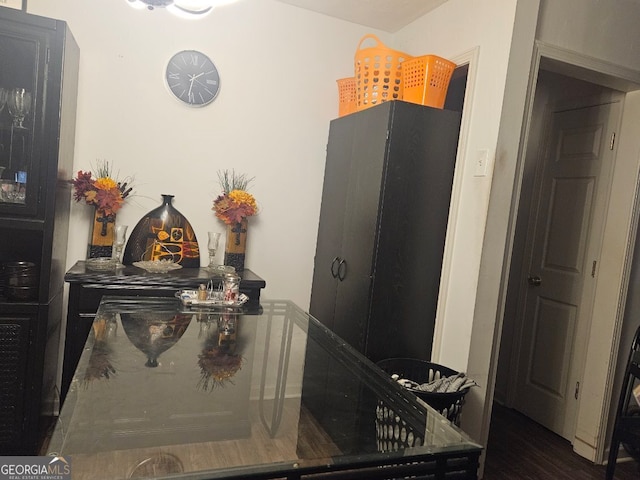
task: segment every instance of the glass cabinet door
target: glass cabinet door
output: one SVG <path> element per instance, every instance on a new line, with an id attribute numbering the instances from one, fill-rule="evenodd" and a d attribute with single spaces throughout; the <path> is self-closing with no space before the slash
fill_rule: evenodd
<path id="1" fill-rule="evenodd" d="M 38 193 L 38 185 L 46 174 L 40 168 L 42 163 L 36 140 L 42 134 L 42 102 L 44 71 L 46 64 L 47 44 L 46 39 L 35 28 L 32 35 L 22 27 L 22 32 L 12 33 L 11 29 L 0 22 L 0 214 L 34 215 L 37 211 Z"/>

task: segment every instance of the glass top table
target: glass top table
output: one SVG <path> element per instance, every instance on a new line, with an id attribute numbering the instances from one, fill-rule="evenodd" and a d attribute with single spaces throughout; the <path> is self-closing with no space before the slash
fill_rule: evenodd
<path id="1" fill-rule="evenodd" d="M 70 458 L 73 479 L 167 478 L 224 479 L 390 479 L 410 475 L 457 473 L 455 478 L 476 478 L 481 447 L 434 410 L 398 385 L 395 381 L 308 314 L 289 301 L 262 301 L 260 310 L 249 313 L 231 309 L 199 310 L 183 306 L 179 300 L 170 298 L 103 297 L 49 445 L 49 454 Z"/>

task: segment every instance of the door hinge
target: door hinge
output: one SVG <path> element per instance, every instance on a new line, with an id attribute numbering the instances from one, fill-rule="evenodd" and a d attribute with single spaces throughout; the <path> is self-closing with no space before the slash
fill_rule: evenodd
<path id="1" fill-rule="evenodd" d="M 592 278 L 595 278 L 595 275 L 597 266 L 597 262 L 595 259 L 592 264 L 592 269 L 591 274 Z"/>
<path id="2" fill-rule="evenodd" d="M 615 139 L 616 135 L 615 132 L 612 132 L 610 140 L 610 142 L 609 146 L 610 150 L 612 150 L 614 149 Z"/>
<path id="3" fill-rule="evenodd" d="M 579 382 L 576 382 L 576 384 L 574 396 L 576 400 L 577 400 L 579 396 L 579 392 L 580 384 Z"/>

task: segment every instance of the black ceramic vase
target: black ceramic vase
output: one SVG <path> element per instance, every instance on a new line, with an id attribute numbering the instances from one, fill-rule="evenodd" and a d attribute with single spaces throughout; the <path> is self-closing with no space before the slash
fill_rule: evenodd
<path id="1" fill-rule="evenodd" d="M 127 242 L 122 260 L 123 264 L 128 265 L 138 261 L 168 260 L 181 265 L 186 268 L 200 268 L 199 248 L 195 233 L 189 221 L 176 209 L 172 205 L 173 195 L 162 194 L 163 200 L 162 205 L 146 214 L 135 226 Z"/>

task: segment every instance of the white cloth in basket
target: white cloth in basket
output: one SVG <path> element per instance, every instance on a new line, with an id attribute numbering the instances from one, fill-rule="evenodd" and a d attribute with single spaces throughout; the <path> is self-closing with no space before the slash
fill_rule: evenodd
<path id="1" fill-rule="evenodd" d="M 459 373 L 448 377 L 442 377 L 427 383 L 419 384 L 416 382 L 409 379 L 400 378 L 396 373 L 391 377 L 404 387 L 410 390 L 433 393 L 452 393 L 461 391 L 478 385 L 476 382 L 466 377 L 464 373 Z"/>

